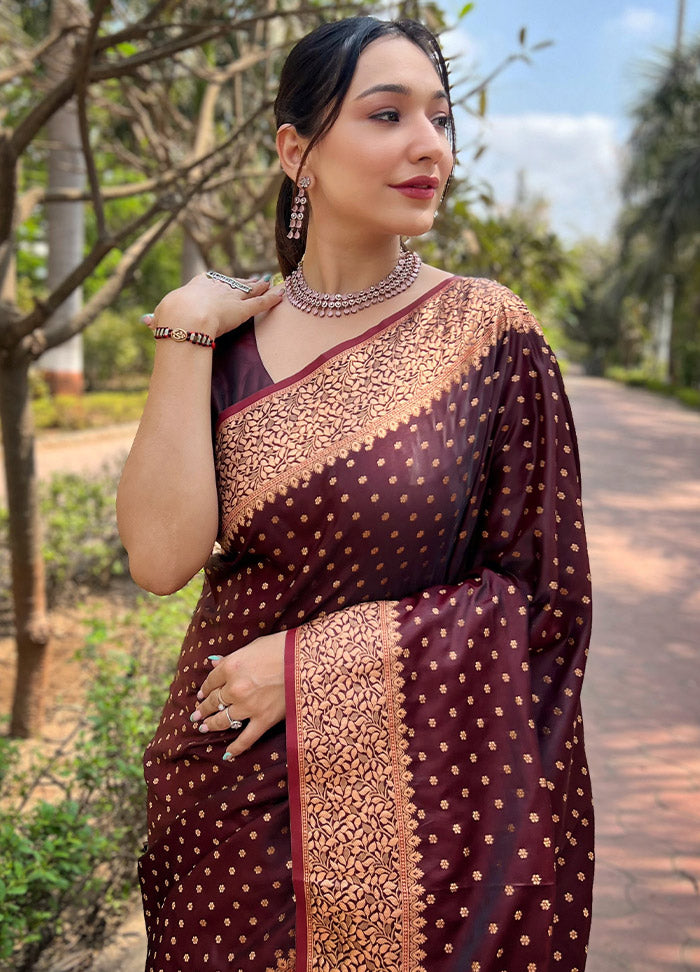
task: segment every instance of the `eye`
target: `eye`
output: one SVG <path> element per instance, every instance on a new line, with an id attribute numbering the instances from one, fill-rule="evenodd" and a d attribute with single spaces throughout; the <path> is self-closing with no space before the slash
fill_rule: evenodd
<path id="1" fill-rule="evenodd" d="M 451 121 L 450 117 L 447 115 L 439 115 L 433 119 L 433 123 L 434 123 L 436 127 L 446 130 L 450 127 Z"/>
<path id="2" fill-rule="evenodd" d="M 370 116 L 372 119 L 386 122 L 395 123 L 400 120 L 399 112 L 394 109 L 386 109 Z"/>

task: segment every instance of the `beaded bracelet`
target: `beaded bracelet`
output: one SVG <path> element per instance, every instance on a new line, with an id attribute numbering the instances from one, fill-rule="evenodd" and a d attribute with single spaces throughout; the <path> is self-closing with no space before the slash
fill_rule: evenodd
<path id="1" fill-rule="evenodd" d="M 173 329 L 165 326 L 159 326 L 154 329 L 153 333 L 155 339 L 164 338 L 171 338 L 178 342 L 183 342 L 187 341 L 194 344 L 213 349 L 215 346 L 215 340 L 203 332 L 190 332 L 180 328 Z"/>

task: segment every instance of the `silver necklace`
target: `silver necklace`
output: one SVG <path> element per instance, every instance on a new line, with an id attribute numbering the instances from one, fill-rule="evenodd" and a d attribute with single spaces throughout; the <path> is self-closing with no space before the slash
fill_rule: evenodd
<path id="1" fill-rule="evenodd" d="M 378 283 L 362 291 L 346 294 L 337 294 L 323 293 L 312 289 L 308 284 L 303 273 L 302 261 L 294 271 L 286 277 L 284 284 L 286 297 L 292 305 L 303 312 L 322 317 L 327 316 L 340 316 L 358 312 L 376 303 L 382 302 L 405 291 L 411 285 L 418 275 L 422 262 L 419 255 L 411 251 L 402 249 L 397 262 L 391 273 Z"/>

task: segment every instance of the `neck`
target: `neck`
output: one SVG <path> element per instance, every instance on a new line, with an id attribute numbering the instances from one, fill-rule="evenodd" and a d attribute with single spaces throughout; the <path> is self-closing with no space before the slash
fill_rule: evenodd
<path id="1" fill-rule="evenodd" d="M 373 242 L 368 240 L 354 245 L 351 241 L 324 239 L 310 225 L 303 262 L 304 277 L 311 288 L 322 293 L 345 294 L 361 291 L 377 283 L 389 274 L 396 265 L 400 251 L 400 242 L 397 236 L 385 237 Z"/>

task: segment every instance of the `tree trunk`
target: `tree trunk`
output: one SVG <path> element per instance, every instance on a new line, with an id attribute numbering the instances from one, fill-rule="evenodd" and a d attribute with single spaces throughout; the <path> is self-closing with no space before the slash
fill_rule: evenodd
<path id="1" fill-rule="evenodd" d="M 49 192 L 64 189 L 84 190 L 85 185 L 85 167 L 76 100 L 72 99 L 51 117 L 47 125 L 49 147 L 48 158 Z M 47 280 L 49 290 L 53 290 L 82 260 L 85 236 L 84 203 L 79 201 L 47 203 L 48 245 Z M 52 393 L 81 394 L 84 388 L 82 335 L 79 334 L 42 355 L 39 363 Z M 56 84 L 72 70 L 76 42 L 69 36 L 51 49 L 46 59 L 47 76 Z M 74 26 L 76 22 L 86 23 L 89 17 L 86 5 L 75 0 L 52 0 L 52 29 Z M 82 307 L 82 289 L 77 287 L 54 314 L 47 326 L 47 331 L 74 318 Z"/>
<path id="2" fill-rule="evenodd" d="M 183 228 L 183 240 L 181 262 L 181 284 L 185 284 L 198 274 L 206 271 L 207 267 L 198 244 L 185 225 Z"/>
<path id="3" fill-rule="evenodd" d="M 221 92 L 221 84 L 211 83 L 206 86 L 203 95 L 197 121 L 197 126 L 192 153 L 194 158 L 200 157 L 213 148 L 215 141 L 215 130 L 214 125 L 216 105 Z M 183 242 L 181 260 L 181 281 L 183 285 L 190 281 L 193 277 L 208 269 L 194 233 L 192 233 L 185 219 L 183 226 Z M 208 197 L 204 196 L 204 202 Z"/>
<path id="4" fill-rule="evenodd" d="M 17 671 L 10 729 L 11 735 L 25 738 L 39 733 L 42 727 L 47 690 L 46 679 L 50 655 L 50 631 L 46 611 L 45 583 L 35 465 L 33 420 L 29 384 L 29 359 L 8 358 L 0 361 L 0 408 L 9 518 L 9 537 L 12 567 L 12 586 L 16 629 Z"/>

